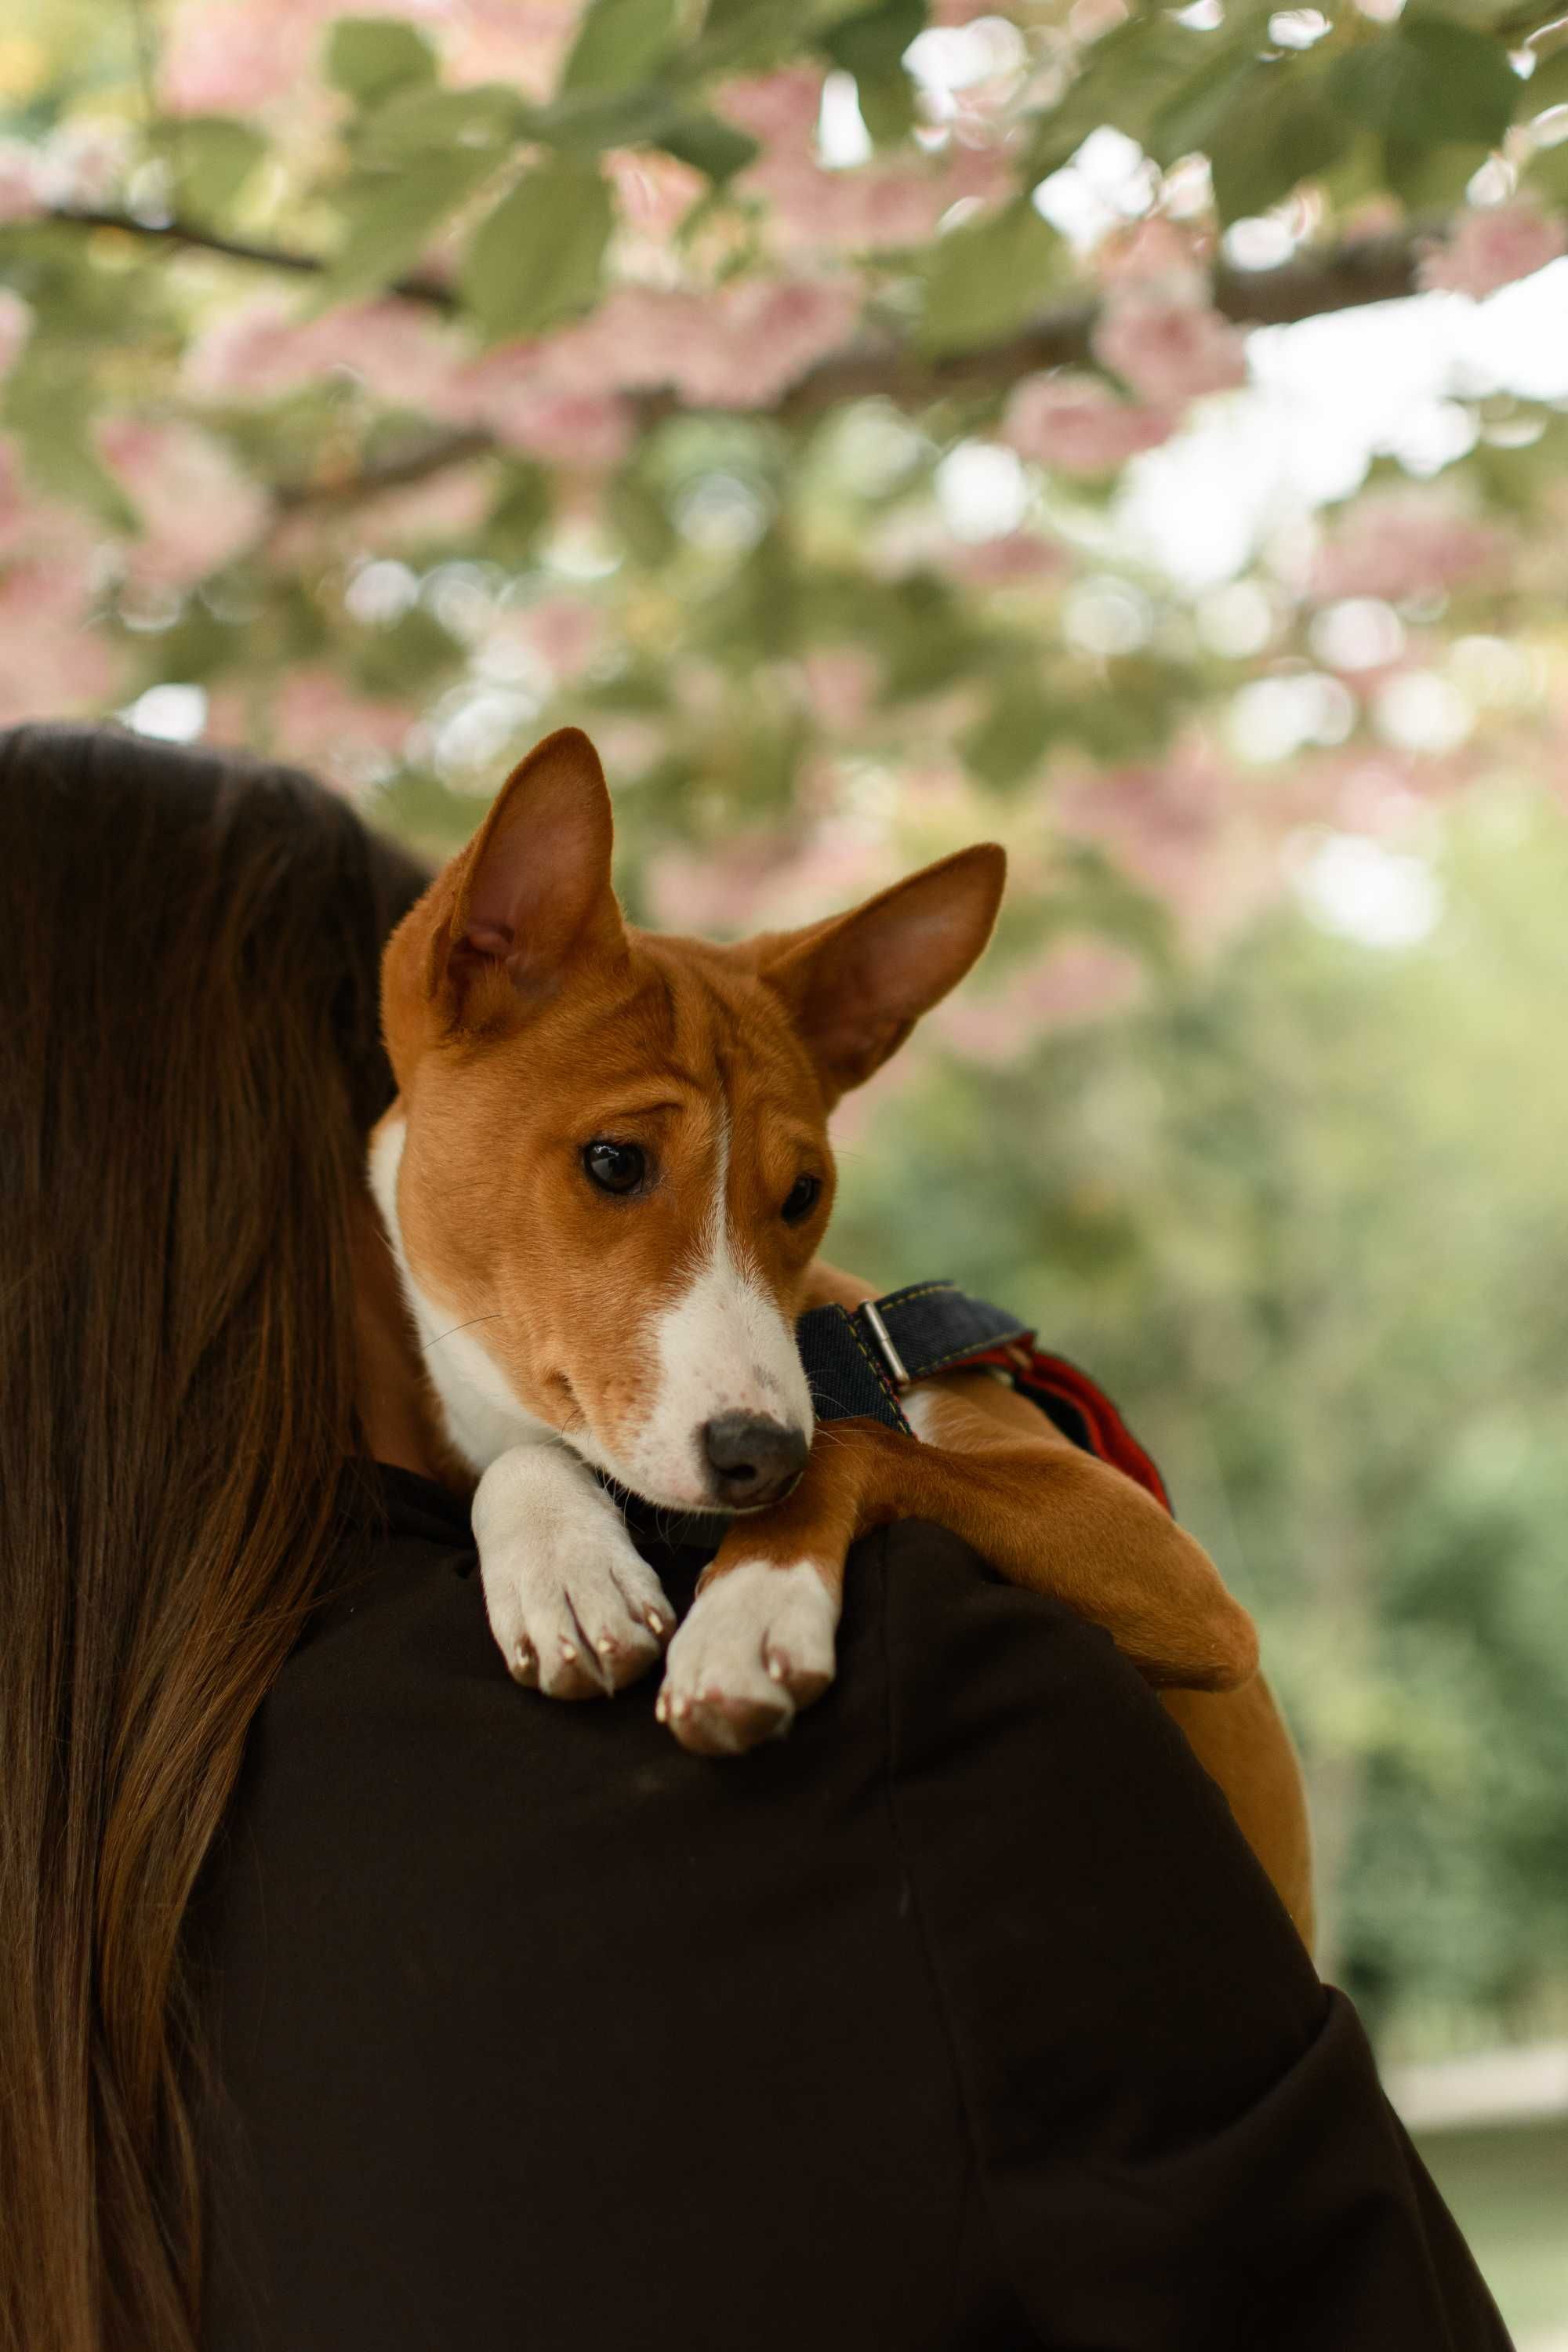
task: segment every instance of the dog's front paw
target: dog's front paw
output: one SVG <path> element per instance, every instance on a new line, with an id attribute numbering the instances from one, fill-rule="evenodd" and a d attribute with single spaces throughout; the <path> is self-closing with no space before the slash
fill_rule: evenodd
<path id="1" fill-rule="evenodd" d="M 676 1620 L 657 1576 L 637 1553 L 614 1505 L 582 1465 L 560 1450 L 540 1446 L 517 1449 L 487 1470 L 476 1495 L 473 1519 L 487 1610 L 491 1628 L 515 1681 L 559 1699 L 607 1696 L 641 1677 L 660 1655 Z"/>
<path id="2" fill-rule="evenodd" d="M 738 1753 L 786 1730 L 797 1709 L 817 1697 L 833 1678 L 838 1601 L 810 1560 L 782 1567 L 753 1559 L 743 1561 L 704 1586 L 671 1643 L 657 1711 L 686 1748 L 709 1755 Z"/>

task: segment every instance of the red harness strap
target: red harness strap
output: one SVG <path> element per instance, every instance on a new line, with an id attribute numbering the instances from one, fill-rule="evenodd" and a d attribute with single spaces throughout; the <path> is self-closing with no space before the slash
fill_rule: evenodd
<path id="1" fill-rule="evenodd" d="M 1037 1349 L 1030 1339 L 991 1349 L 966 1360 L 977 1364 L 994 1365 L 1008 1373 L 1016 1388 L 1049 1416 L 1073 1441 L 1140 1484 L 1169 1512 L 1173 1505 L 1157 1465 L 1131 1432 L 1112 1402 L 1086 1373 L 1067 1360 Z"/>

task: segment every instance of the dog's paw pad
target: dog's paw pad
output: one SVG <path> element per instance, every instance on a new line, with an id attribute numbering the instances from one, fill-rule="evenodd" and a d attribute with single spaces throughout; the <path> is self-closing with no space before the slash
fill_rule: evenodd
<path id="1" fill-rule="evenodd" d="M 542 1550 L 521 1549 L 501 1562 L 487 1559 L 482 1565 L 488 1607 L 513 1680 L 557 1699 L 579 1700 L 610 1696 L 640 1677 L 658 1658 L 675 1617 L 654 1576 L 627 1546 L 627 1557 L 597 1555 L 585 1549 L 557 1568 Z"/>
<path id="2" fill-rule="evenodd" d="M 797 1709 L 817 1697 L 832 1679 L 837 1608 L 817 1569 L 808 1561 L 784 1568 L 754 1559 L 728 1571 L 702 1591 L 670 1644 L 658 1712 L 684 1747 L 704 1754 L 735 1754 L 786 1731 Z"/>

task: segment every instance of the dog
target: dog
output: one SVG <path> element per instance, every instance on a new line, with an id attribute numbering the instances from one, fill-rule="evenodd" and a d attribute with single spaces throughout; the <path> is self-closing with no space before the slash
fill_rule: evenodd
<path id="1" fill-rule="evenodd" d="M 1101 1624 L 1158 1688 L 1216 1779 L 1303 1932 L 1310 1932 L 1310 1878 L 1299 1774 L 1258 1664 L 1256 1631 L 1200 1546 L 1132 1480 L 1068 1443 L 1033 1406 L 983 1373 L 946 1375 L 905 1400 L 919 1441 L 866 1420 L 816 1428 L 794 1328 L 808 1305 L 873 1295 L 819 1259 L 836 1184 L 826 1122 L 840 1097 L 869 1077 L 973 966 L 989 940 L 1004 888 L 1004 852 L 984 844 L 931 866 L 842 916 L 729 947 L 640 932 L 626 924 L 611 885 L 611 801 L 592 744 L 570 729 L 540 743 L 512 773 L 470 844 L 443 869 L 388 940 L 383 966 L 383 1028 L 399 1092 L 371 1139 L 370 1176 L 428 1374 L 434 1430 L 452 1480 L 468 1485 L 488 1620 L 514 1679 L 560 1699 L 614 1695 L 665 1660 L 656 1711 L 685 1748 L 733 1754 L 783 1730 L 831 1681 L 846 1554 L 859 1535 L 895 1517 L 931 1518 L 971 1542 L 1000 1572 Z M 606 1480 L 675 1514 L 724 1514 L 722 1539 L 682 1623 L 628 1534 Z"/>

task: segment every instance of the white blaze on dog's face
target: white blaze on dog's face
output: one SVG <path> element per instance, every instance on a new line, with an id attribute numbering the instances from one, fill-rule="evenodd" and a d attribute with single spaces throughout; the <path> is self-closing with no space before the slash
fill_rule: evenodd
<path id="1" fill-rule="evenodd" d="M 806 1273 L 830 1212 L 835 1176 L 826 1122 L 837 1096 L 870 1074 L 973 962 L 988 937 L 1002 887 L 1001 851 L 971 850 L 811 930 L 724 947 L 638 933 L 624 924 L 610 885 L 611 817 L 603 775 L 586 738 L 568 730 L 540 745 L 511 777 L 473 843 L 444 870 L 390 940 L 384 968 L 384 1024 L 401 1093 L 373 1142 L 372 1171 L 453 1443 L 477 1469 L 531 1434 L 558 1433 L 587 1461 L 654 1502 L 689 1511 L 759 1507 L 786 1491 L 803 1465 L 813 1429 L 810 1400 L 793 1335 Z"/>

